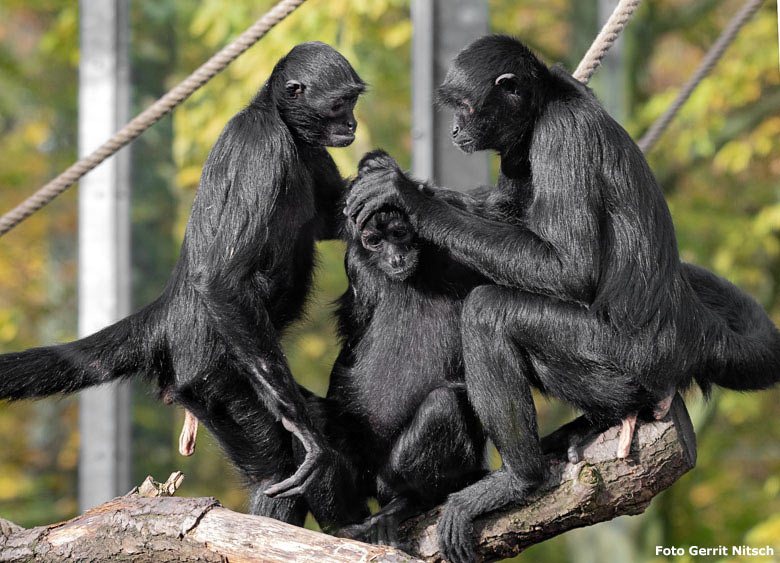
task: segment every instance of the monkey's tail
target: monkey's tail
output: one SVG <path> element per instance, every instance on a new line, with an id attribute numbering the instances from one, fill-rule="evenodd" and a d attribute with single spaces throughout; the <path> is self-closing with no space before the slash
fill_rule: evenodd
<path id="1" fill-rule="evenodd" d="M 733 284 L 703 268 L 685 263 L 685 271 L 691 285 L 708 311 L 716 317 L 715 330 L 709 335 L 710 343 L 705 342 L 709 350 L 707 370 L 696 376 L 696 381 L 704 392 L 708 393 L 712 384 L 734 390 L 747 391 L 766 389 L 780 383 L 780 333 L 761 306 L 752 298 Z"/>
<path id="2" fill-rule="evenodd" d="M 121 320 L 87 337 L 68 343 L 36 348 L 0 355 L 0 399 L 16 400 L 42 397 L 58 393 L 69 393 L 117 379 L 130 377 L 144 371 L 147 362 L 144 357 L 145 340 L 142 331 L 148 330 L 147 319 L 151 311 L 147 308 Z"/>

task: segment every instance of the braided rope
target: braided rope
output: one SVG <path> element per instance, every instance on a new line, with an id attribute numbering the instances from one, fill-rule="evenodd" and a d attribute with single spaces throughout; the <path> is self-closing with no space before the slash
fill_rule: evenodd
<path id="1" fill-rule="evenodd" d="M 707 53 L 695 71 L 682 88 L 676 98 L 663 114 L 657 119 L 639 141 L 638 145 L 645 154 L 654 146 L 670 123 L 698 85 L 713 69 L 728 47 L 732 43 L 741 27 L 751 18 L 765 0 L 747 0 L 734 16 Z"/>
<path id="2" fill-rule="evenodd" d="M 587 84 L 592 76 L 600 65 L 607 52 L 612 46 L 624 28 L 642 0 L 621 0 L 618 4 L 586 53 L 573 74 L 574 78 Z"/>
<path id="3" fill-rule="evenodd" d="M 131 121 L 93 152 L 79 160 L 20 204 L 0 217 L 0 237 L 5 234 L 28 217 L 49 203 L 88 172 L 136 138 L 217 74 L 226 68 L 230 63 L 265 35 L 271 29 L 285 18 L 306 0 L 282 0 L 233 41 L 218 52 L 181 82 Z"/>

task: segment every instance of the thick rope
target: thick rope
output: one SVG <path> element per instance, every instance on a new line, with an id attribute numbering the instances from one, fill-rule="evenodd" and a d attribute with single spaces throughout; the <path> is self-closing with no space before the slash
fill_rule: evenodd
<path id="1" fill-rule="evenodd" d="M 267 32 L 284 19 L 306 0 L 282 0 L 233 41 L 222 49 L 176 86 L 128 123 L 118 132 L 93 152 L 79 160 L 16 207 L 0 217 L 0 237 L 5 234 L 29 216 L 50 202 L 72 185 L 88 172 L 136 138 L 217 74 L 223 70 L 235 59 L 264 36 Z"/>
<path id="2" fill-rule="evenodd" d="M 573 74 L 574 78 L 587 84 L 592 76 L 600 65 L 607 52 L 612 46 L 624 28 L 642 0 L 620 0 L 607 21 L 588 50 Z"/>
<path id="3" fill-rule="evenodd" d="M 670 123 L 698 85 L 713 69 L 728 47 L 732 43 L 741 27 L 751 18 L 765 0 L 747 0 L 735 15 L 710 49 L 693 74 L 682 88 L 673 102 L 667 109 L 653 124 L 638 142 L 640 148 L 645 154 L 654 146 Z"/>
<path id="4" fill-rule="evenodd" d="M 0 217 L 0 236 L 4 235 L 25 219 L 49 203 L 88 172 L 134 139 L 178 105 L 260 39 L 273 27 L 306 0 L 282 0 L 251 27 L 210 59 L 179 84 L 143 112 L 130 121 L 125 127 L 89 155 L 79 160 L 12 210 Z M 642 0 L 621 0 L 596 38 L 575 72 L 574 77 L 586 83 L 597 69 L 606 53 L 615 41 Z"/>

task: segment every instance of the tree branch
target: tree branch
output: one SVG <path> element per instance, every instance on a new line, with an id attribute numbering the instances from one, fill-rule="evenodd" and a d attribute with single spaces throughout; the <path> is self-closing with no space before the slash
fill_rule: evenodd
<path id="1" fill-rule="evenodd" d="M 214 498 L 177 498 L 163 496 L 175 490 L 182 478 L 175 473 L 163 486 L 147 482 L 129 494 L 92 509 L 66 522 L 26 530 L 0 518 L 0 561 L 26 561 L 107 560 L 120 557 L 154 561 L 264 561 L 271 562 L 314 561 L 337 563 L 352 561 L 440 561 L 436 539 L 436 526 L 440 508 L 404 524 L 400 534 L 412 556 L 388 546 L 375 546 L 303 529 L 267 518 L 236 513 L 220 506 Z M 630 457 L 624 460 L 616 459 L 618 427 L 608 430 L 584 449 L 584 462 L 573 464 L 551 456 L 551 478 L 523 507 L 485 517 L 474 526 L 480 555 L 487 560 L 513 556 L 527 547 L 574 528 L 590 525 L 625 514 L 640 514 L 654 497 L 695 465 L 696 451 L 694 431 L 682 400 L 677 395 L 667 418 L 660 422 L 638 424 Z"/>

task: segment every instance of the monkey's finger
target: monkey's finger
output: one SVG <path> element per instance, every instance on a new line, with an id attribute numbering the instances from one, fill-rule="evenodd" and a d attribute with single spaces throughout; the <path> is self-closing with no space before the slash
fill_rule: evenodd
<path id="1" fill-rule="evenodd" d="M 398 542 L 396 533 L 397 527 L 395 524 L 395 519 L 391 518 L 385 518 L 380 524 L 378 532 L 378 543 L 382 545 L 397 546 Z"/>
<path id="2" fill-rule="evenodd" d="M 359 174 L 364 175 L 379 172 L 395 172 L 401 169 L 400 168 L 395 160 L 388 155 L 384 155 L 384 156 L 371 159 L 365 163 L 363 167 L 359 168 Z"/>
<path id="3" fill-rule="evenodd" d="M 392 206 L 403 209 L 398 197 L 393 194 L 383 194 L 382 196 L 376 197 L 366 203 L 354 219 L 359 229 L 363 229 L 365 225 L 372 216 L 383 207 Z"/>
<path id="4" fill-rule="evenodd" d="M 382 170 L 381 174 L 377 173 L 365 176 L 361 176 L 356 179 L 347 195 L 345 202 L 346 207 L 350 207 L 358 201 L 365 199 L 367 194 L 377 192 L 384 192 L 392 189 L 395 182 L 394 177 Z"/>
<path id="5" fill-rule="evenodd" d="M 268 496 L 278 499 L 290 498 L 304 494 L 312 484 L 316 476 L 316 471 L 313 467 L 307 476 L 303 478 L 303 482 L 297 484 L 300 477 L 296 478 L 300 470 L 296 474 L 272 487 L 263 492 Z"/>
<path id="6" fill-rule="evenodd" d="M 286 498 L 304 491 L 307 486 L 311 483 L 321 456 L 307 452 L 304 460 L 293 475 L 286 479 L 268 488 L 263 492 L 268 496 L 274 498 Z M 305 449 L 308 445 L 304 443 Z"/>
<path id="7" fill-rule="evenodd" d="M 469 530 L 469 523 L 463 517 L 455 507 L 445 508 L 437 530 L 439 537 L 439 548 L 443 557 L 452 563 L 471 563 L 476 561 L 476 554 L 471 544 L 472 540 Z"/>
<path id="8" fill-rule="evenodd" d="M 346 215 L 356 222 L 357 218 L 366 207 L 370 205 L 375 210 L 374 202 L 379 201 L 388 202 L 388 198 L 398 199 L 398 195 L 392 187 L 388 188 L 387 182 L 379 182 L 377 183 L 368 183 L 349 198 L 346 203 Z M 361 229 L 365 221 L 358 224 Z M 373 214 L 373 210 L 369 215 L 368 218 Z"/>
<path id="9" fill-rule="evenodd" d="M 363 171 L 382 168 L 394 168 L 398 167 L 396 160 L 385 151 L 381 149 L 377 149 L 364 155 L 358 165 L 358 171 L 362 172 Z"/>

